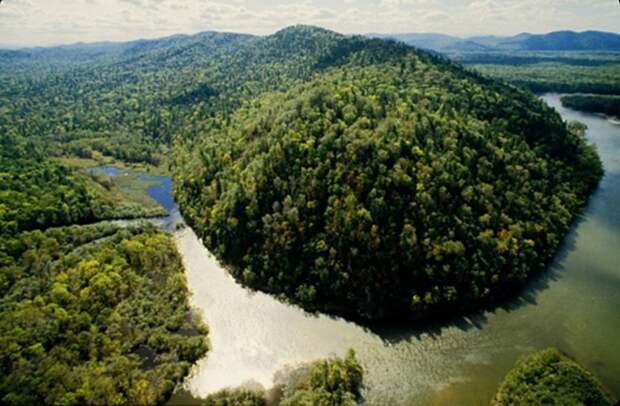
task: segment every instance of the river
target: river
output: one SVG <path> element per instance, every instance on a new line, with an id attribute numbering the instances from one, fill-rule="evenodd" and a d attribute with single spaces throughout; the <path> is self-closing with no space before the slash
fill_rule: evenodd
<path id="1" fill-rule="evenodd" d="M 574 358 L 598 376 L 616 398 L 620 395 L 620 206 L 620 127 L 601 117 L 562 108 L 558 95 L 549 94 L 542 97 L 568 120 L 578 120 L 588 125 L 588 139 L 597 145 L 606 170 L 604 179 L 568 235 L 549 270 L 536 279 L 519 295 L 492 311 L 483 311 L 449 321 L 417 328 L 405 326 L 372 331 L 340 318 L 308 314 L 297 307 L 281 303 L 269 295 L 243 289 L 213 258 L 189 228 L 176 232 L 177 246 L 183 257 L 188 283 L 192 292 L 191 304 L 201 312 L 209 326 L 212 349 L 193 369 L 192 375 L 185 382 L 185 391 L 178 391 L 169 404 L 192 404 L 195 396 L 205 396 L 222 388 L 243 385 L 270 387 L 274 384 L 274 374 L 283 368 L 320 357 L 343 355 L 349 347 L 354 348 L 365 369 L 365 398 L 368 405 L 471 405 L 488 404 L 502 378 L 523 354 L 553 345 Z M 159 202 L 167 193 L 154 193 L 149 194 Z"/>

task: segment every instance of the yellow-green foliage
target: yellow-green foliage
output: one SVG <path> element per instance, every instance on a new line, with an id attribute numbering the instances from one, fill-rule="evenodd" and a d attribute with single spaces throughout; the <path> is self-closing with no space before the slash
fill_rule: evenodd
<path id="1" fill-rule="evenodd" d="M 205 401 L 200 403 L 203 406 L 265 406 L 267 402 L 266 401 L 264 392 L 260 391 L 238 389 L 236 390 L 223 390 L 217 393 L 208 396 Z"/>
<path id="2" fill-rule="evenodd" d="M 526 405 L 531 406 L 541 405 L 576 406 L 580 405 L 601 406 L 611 406 L 613 402 L 599 381 L 589 372 L 574 361 L 563 355 L 553 348 L 549 348 L 523 357 L 503 380 L 497 393 L 492 402 L 496 406 Z"/>
<path id="3" fill-rule="evenodd" d="M 1 266 L 3 295 L 0 301 L 0 403 L 9 405 L 64 404 L 148 405 L 164 401 L 187 373 L 191 365 L 206 352 L 205 327 L 191 317 L 182 265 L 170 236 L 159 232 L 151 226 L 133 229 L 120 230 L 108 225 L 98 225 L 25 232 L 13 238 L 0 240 L 3 253 Z"/>
<path id="4" fill-rule="evenodd" d="M 286 383 L 282 389 L 282 395 L 276 403 L 281 406 L 356 406 L 361 400 L 361 391 L 363 383 L 363 370 L 356 358 L 353 350 L 349 350 L 345 358 L 335 358 L 320 360 L 300 367 L 291 372 Z M 201 404 L 205 406 L 263 406 L 267 404 L 264 391 L 255 391 L 243 389 L 233 389 L 231 390 L 224 390 L 207 397 Z"/>
<path id="5" fill-rule="evenodd" d="M 280 406 L 312 406 L 316 405 L 327 406 L 356 406 L 360 399 L 363 380 L 363 369 L 356 359 L 354 351 L 350 349 L 344 359 L 337 358 L 317 361 L 292 373 L 289 381 L 284 390 L 284 394 L 280 402 Z"/>

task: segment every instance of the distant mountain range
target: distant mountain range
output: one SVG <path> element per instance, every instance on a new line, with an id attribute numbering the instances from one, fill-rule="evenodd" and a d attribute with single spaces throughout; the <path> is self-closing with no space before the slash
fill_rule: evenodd
<path id="1" fill-rule="evenodd" d="M 258 38 L 247 34 L 220 33 L 212 31 L 207 31 L 191 35 L 178 34 L 155 39 L 142 39 L 125 42 L 108 42 L 110 41 L 87 43 L 80 42 L 72 44 L 47 47 L 35 47 L 15 49 L 0 49 L 0 62 L 44 60 L 48 64 L 57 62 L 62 63 L 88 62 L 113 58 L 121 60 L 131 57 L 136 58 L 146 55 L 153 57 L 157 55 L 163 58 L 167 53 L 180 52 L 187 48 L 196 48 L 206 52 L 226 51 L 230 43 L 237 40 L 241 42 Z"/>
<path id="2" fill-rule="evenodd" d="M 505 51 L 620 51 L 620 35 L 614 33 L 595 31 L 576 32 L 572 31 L 558 31 L 545 34 L 535 34 L 523 33 L 511 37 L 491 36 L 480 36 L 465 38 L 461 38 L 444 34 L 430 33 L 376 34 L 369 34 L 370 37 L 395 39 L 420 48 L 441 52 L 482 52 Z"/>
<path id="3" fill-rule="evenodd" d="M 524 33 L 509 37 L 495 36 L 477 36 L 465 38 L 436 33 L 365 34 L 367 37 L 397 40 L 419 48 L 449 54 L 522 51 L 620 51 L 620 34 L 596 31 L 575 32 L 571 31 L 557 31 L 546 34 L 534 34 Z M 109 42 L 79 43 L 48 47 L 17 48 L 0 45 L 0 60 L 6 60 L 39 58 L 48 60 L 72 58 L 76 61 L 84 61 L 112 55 L 120 55 L 169 47 L 174 44 L 189 43 L 199 46 L 206 40 L 219 33 L 207 31 L 192 35 L 179 34 L 152 40 L 143 39 L 125 42 Z M 259 37 L 243 34 L 221 33 L 223 39 L 219 45 L 225 46 L 231 38 L 241 37 L 244 41 Z"/>

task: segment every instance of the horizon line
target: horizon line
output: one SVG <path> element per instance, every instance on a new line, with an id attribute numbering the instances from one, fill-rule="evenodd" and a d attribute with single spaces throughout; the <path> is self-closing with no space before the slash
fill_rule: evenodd
<path id="1" fill-rule="evenodd" d="M 357 32 L 345 33 L 316 25 L 308 24 L 293 24 L 276 30 L 268 34 L 254 34 L 245 32 L 222 29 L 213 29 L 193 32 L 191 33 L 178 33 L 148 38 L 142 37 L 124 40 L 101 40 L 87 41 L 65 42 L 43 45 L 21 45 L 0 43 L 0 50 L 11 50 L 16 51 L 21 50 L 66 47 L 84 45 L 107 44 L 125 44 L 133 42 L 146 41 L 155 41 L 178 36 L 185 37 L 189 37 L 205 33 L 236 34 L 258 37 L 268 37 L 288 28 L 299 26 L 314 27 L 323 29 L 345 35 L 354 35 L 367 36 L 374 35 L 387 36 L 410 35 L 414 34 L 425 35 L 442 35 L 459 39 L 464 40 L 481 37 L 489 37 L 510 38 L 522 35 L 546 35 L 561 32 L 570 32 L 580 34 L 593 32 L 616 35 L 620 36 L 620 32 L 608 31 L 593 29 L 578 30 L 568 29 L 562 29 L 540 32 L 521 32 L 514 34 L 500 35 L 502 34 L 477 34 L 464 36 L 449 34 L 437 31 L 412 31 L 390 32 L 377 32 L 373 31 L 362 33 Z"/>

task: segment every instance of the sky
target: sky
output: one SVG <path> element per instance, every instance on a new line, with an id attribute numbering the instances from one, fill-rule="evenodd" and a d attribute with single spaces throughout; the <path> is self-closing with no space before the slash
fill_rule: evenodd
<path id="1" fill-rule="evenodd" d="M 7 47 L 39 46 L 110 40 L 121 41 L 143 38 L 155 38 L 180 33 L 187 34 L 211 30 L 249 33 L 262 35 L 272 33 L 289 25 L 300 24 L 316 25 L 343 33 L 380 33 L 435 32 L 460 36 L 483 35 L 511 35 L 523 32 L 542 33 L 557 30 L 596 30 L 620 32 L 620 3 L 616 0 L 311 0 L 292 1 L 272 0 L 54 0 L 0 0 L 0 46 Z"/>

